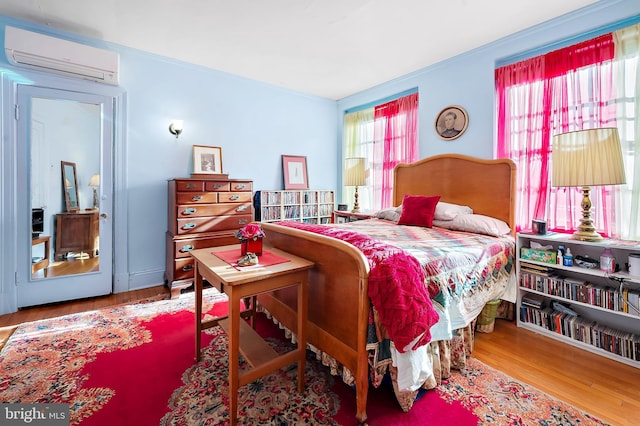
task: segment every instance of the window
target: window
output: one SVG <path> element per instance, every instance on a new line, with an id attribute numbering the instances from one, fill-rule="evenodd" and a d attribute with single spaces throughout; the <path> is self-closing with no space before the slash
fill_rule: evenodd
<path id="1" fill-rule="evenodd" d="M 396 164 L 416 161 L 419 157 L 418 134 L 418 93 L 414 93 L 395 100 L 344 115 L 344 131 L 343 136 L 344 158 L 357 157 L 366 157 L 366 167 L 368 171 L 367 184 L 363 187 L 358 188 L 360 208 L 364 210 L 376 210 L 391 206 L 392 202 L 393 176 L 393 170 Z M 352 204 L 354 198 L 355 187 L 343 187 L 343 199 Z"/>
<path id="2" fill-rule="evenodd" d="M 551 140 L 554 135 L 575 130 L 603 127 L 617 127 L 621 138 L 626 171 L 627 185 L 593 187 L 591 194 L 594 221 L 598 232 L 611 237 L 640 240 L 640 220 L 637 207 L 640 201 L 638 151 L 638 121 L 636 117 L 639 90 L 637 72 L 640 41 L 640 26 L 636 25 L 540 56 L 496 69 L 497 123 L 497 156 L 503 158 L 511 158 L 518 165 L 518 178 L 516 224 L 518 230 L 530 230 L 532 219 L 546 219 L 550 230 L 564 232 L 573 231 L 581 216 L 581 188 L 552 188 L 551 183 Z"/>

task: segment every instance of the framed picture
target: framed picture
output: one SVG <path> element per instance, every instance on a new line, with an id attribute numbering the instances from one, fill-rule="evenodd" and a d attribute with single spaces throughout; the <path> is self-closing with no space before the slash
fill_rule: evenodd
<path id="1" fill-rule="evenodd" d="M 449 106 L 440 111 L 435 120 L 434 127 L 436 133 L 442 140 L 450 141 L 459 138 L 467 129 L 469 120 L 468 115 L 464 108 L 455 105 L 453 106 Z"/>
<path id="2" fill-rule="evenodd" d="M 294 189 L 308 189 L 308 182 L 307 169 L 306 156 L 302 156 L 282 155 L 284 182 L 284 186 L 285 190 Z"/>
<path id="3" fill-rule="evenodd" d="M 193 145 L 193 152 L 194 174 L 222 174 L 222 151 L 221 147 Z"/>

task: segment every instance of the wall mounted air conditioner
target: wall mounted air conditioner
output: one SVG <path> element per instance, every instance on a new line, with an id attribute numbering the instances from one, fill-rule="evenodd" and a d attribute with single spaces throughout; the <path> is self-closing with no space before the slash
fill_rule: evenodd
<path id="1" fill-rule="evenodd" d="M 8 61 L 15 65 L 63 75 L 116 85 L 118 84 L 119 57 L 118 53 L 61 39 L 12 27 L 6 25 L 5 38 L 5 50 Z"/>

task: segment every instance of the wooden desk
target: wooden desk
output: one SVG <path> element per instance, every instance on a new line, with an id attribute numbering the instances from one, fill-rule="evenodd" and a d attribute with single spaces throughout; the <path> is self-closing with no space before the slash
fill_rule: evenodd
<path id="1" fill-rule="evenodd" d="M 32 264 L 32 273 L 44 268 L 48 267 L 49 263 L 50 253 L 50 236 L 41 236 L 32 238 L 32 247 L 40 244 L 44 244 L 44 254 L 43 259 L 37 262 Z"/>
<path id="2" fill-rule="evenodd" d="M 264 248 L 279 256 L 290 259 L 286 262 L 262 267 L 249 267 L 242 270 L 238 270 L 213 254 L 214 251 L 223 251 L 236 248 L 240 258 L 240 245 L 207 248 L 194 250 L 189 253 L 194 259 L 194 278 L 196 321 L 196 361 L 200 361 L 201 349 L 201 331 L 220 324 L 228 335 L 230 418 L 232 426 L 237 423 L 237 402 L 238 388 L 297 360 L 298 364 L 298 391 L 302 393 L 304 386 L 304 373 L 305 369 L 308 278 L 308 270 L 314 266 L 312 262 L 271 247 Z M 298 285 L 297 298 L 297 334 L 298 340 L 297 349 L 279 356 L 246 322 L 240 320 L 240 302 L 245 298 L 252 297 L 251 313 L 255 308 L 255 295 L 291 286 Z M 228 295 L 228 317 L 202 322 L 202 301 L 203 277 L 211 284 Z M 239 372 L 239 351 L 252 368 Z"/>

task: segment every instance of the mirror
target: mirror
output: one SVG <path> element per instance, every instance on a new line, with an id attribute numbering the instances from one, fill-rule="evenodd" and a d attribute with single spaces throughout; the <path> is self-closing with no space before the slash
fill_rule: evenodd
<path id="1" fill-rule="evenodd" d="M 101 169 L 101 131 L 102 125 L 101 104 L 63 98 L 57 99 L 30 95 L 25 97 L 24 109 L 31 111 L 27 132 L 31 141 L 29 166 L 30 174 L 30 192 L 31 208 L 43 208 L 43 228 L 39 238 L 31 241 L 32 279 L 46 279 L 97 272 L 101 271 L 99 251 L 100 211 L 91 208 L 93 204 L 93 188 L 87 184 L 93 174 Z M 76 94 L 55 92 L 51 93 L 72 97 Z M 42 264 L 38 263 L 41 259 L 50 261 Z"/>
<path id="2" fill-rule="evenodd" d="M 76 174 L 76 164 L 71 162 L 61 161 L 62 179 L 63 190 L 65 199 L 66 209 L 67 212 L 75 212 L 79 211 L 79 207 L 78 186 Z"/>

